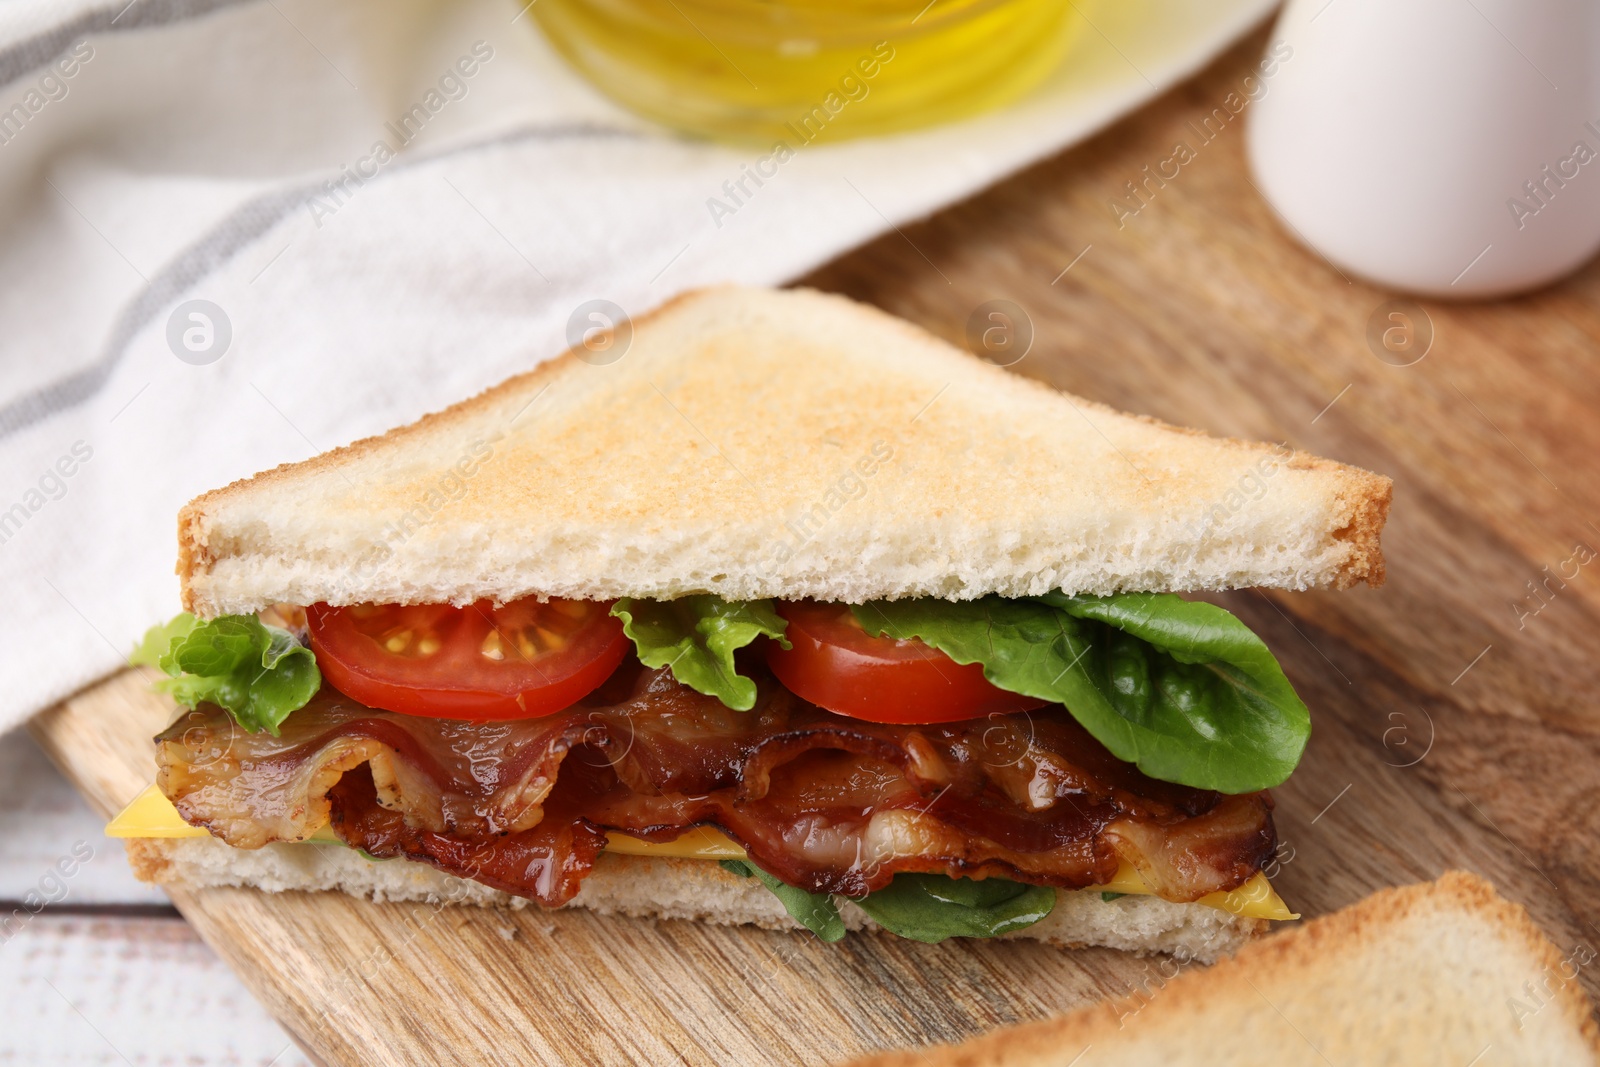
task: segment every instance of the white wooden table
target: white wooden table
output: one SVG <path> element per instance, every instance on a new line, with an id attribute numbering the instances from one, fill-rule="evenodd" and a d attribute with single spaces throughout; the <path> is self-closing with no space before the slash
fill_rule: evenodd
<path id="1" fill-rule="evenodd" d="M 168 903 L 162 891 L 132 878 L 118 843 L 103 836 L 101 822 L 25 734 L 0 736 L 0 1065 L 87 1067 L 94 1065 L 144 1065 L 304 1067 L 310 1062 Z"/>

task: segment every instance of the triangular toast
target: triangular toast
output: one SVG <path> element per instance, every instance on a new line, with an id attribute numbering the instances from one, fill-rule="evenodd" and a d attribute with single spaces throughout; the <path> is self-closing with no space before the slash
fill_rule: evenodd
<path id="1" fill-rule="evenodd" d="M 1384 477 L 1282 448 L 1215 438 L 1120 413 L 998 369 L 880 311 L 828 294 L 726 287 L 692 293 L 632 322 L 631 344 L 566 355 L 416 424 L 197 497 L 179 516 L 184 603 L 204 616 L 256 610 L 272 602 L 341 604 L 502 601 L 533 594 L 591 599 L 715 592 L 731 599 L 806 597 L 853 602 L 921 595 L 961 599 L 993 593 L 1164 591 L 1379 583 L 1384 571 L 1378 542 L 1392 488 Z"/>
<path id="2" fill-rule="evenodd" d="M 1324 1067 L 1329 1064 L 1544 1067 L 1600 1064 L 1600 1033 L 1578 976 L 1596 957 L 1587 943 L 1560 950 L 1539 931 L 1523 908 L 1508 902 L 1478 876 L 1453 871 L 1435 882 L 1383 890 L 1339 912 L 1252 944 L 1211 969 L 1188 971 L 1170 960 L 1146 969 L 1150 979 L 1119 1000 L 1099 1003 L 1062 1017 L 995 1032 L 960 1046 L 899 1052 L 858 1060 L 852 1067 L 1197 1067 Z"/>

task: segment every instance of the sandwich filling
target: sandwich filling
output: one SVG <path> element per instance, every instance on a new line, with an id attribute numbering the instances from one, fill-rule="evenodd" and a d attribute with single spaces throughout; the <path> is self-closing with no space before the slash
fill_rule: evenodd
<path id="1" fill-rule="evenodd" d="M 162 667 L 174 696 L 194 709 L 157 737 L 158 785 L 185 820 L 242 849 L 327 834 L 376 858 L 402 857 L 555 907 L 572 900 L 610 838 L 666 842 L 708 827 L 742 846 L 747 860 L 724 865 L 773 887 L 795 917 L 820 932 L 834 896 L 869 904 L 913 885 L 941 907 L 1005 911 L 996 933 L 1043 918 L 1057 890 L 1108 885 L 1130 867 L 1157 896 L 1183 903 L 1239 888 L 1262 872 L 1277 846 L 1267 789 L 1288 774 L 1306 740 L 1304 709 L 1258 638 L 1222 609 L 1163 595 L 863 605 L 728 604 L 710 596 L 671 602 L 519 602 L 503 605 L 283 609 L 204 622 L 186 616 L 152 632 L 134 660 Z"/>

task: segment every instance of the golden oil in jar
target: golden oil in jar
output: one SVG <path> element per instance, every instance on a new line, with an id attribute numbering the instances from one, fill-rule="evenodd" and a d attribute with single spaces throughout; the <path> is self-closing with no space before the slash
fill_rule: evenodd
<path id="1" fill-rule="evenodd" d="M 1084 20 L 1067 0 L 540 0 L 530 8 L 553 46 L 597 88 L 630 110 L 682 131 L 722 140 L 789 144 L 893 132 L 966 117 L 1017 99 L 1057 67 Z"/>

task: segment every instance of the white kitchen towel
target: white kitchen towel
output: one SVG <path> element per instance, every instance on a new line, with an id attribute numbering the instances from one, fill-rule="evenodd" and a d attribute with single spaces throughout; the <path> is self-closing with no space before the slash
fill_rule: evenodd
<path id="1" fill-rule="evenodd" d="M 1057 77 L 1014 107 L 960 124 L 889 138 L 800 147 L 761 185 L 734 199 L 723 189 L 764 153 L 689 140 L 624 113 L 586 85 L 546 46 L 520 0 L 8 0 L 0 5 L 0 583 L 0 730 L 116 668 L 140 632 L 177 609 L 174 512 L 196 493 L 418 417 L 559 352 L 577 306 L 604 298 L 635 315 L 688 287 L 723 281 L 778 284 L 898 224 L 927 213 L 1087 135 L 1200 67 L 1268 13 L 1272 0 L 1118 0 L 1072 12 L 1087 23 Z M 1082 249 L 1058 249 L 1062 268 Z"/>

